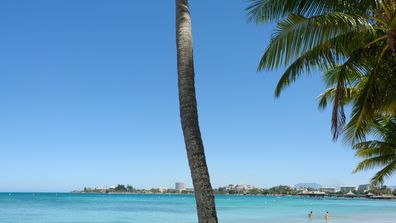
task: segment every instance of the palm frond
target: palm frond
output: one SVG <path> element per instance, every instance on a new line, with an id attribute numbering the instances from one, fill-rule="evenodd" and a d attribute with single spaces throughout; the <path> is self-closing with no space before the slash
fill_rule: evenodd
<path id="1" fill-rule="evenodd" d="M 325 0 L 327 1 L 319 0 L 312 0 L 308 1 L 304 0 L 286 0 L 282 1 L 278 0 L 249 0 L 249 4 L 246 9 L 248 16 L 249 20 L 258 23 L 266 23 L 271 22 L 275 20 L 284 18 L 291 14 L 299 14 L 306 17 L 309 17 L 336 11 L 354 13 L 362 13 L 368 10 L 376 7 L 375 1 L 369 0 Z"/>
<path id="2" fill-rule="evenodd" d="M 320 110 L 324 110 L 328 105 L 329 101 L 333 101 L 335 89 L 333 88 L 328 88 L 322 93 L 318 96 L 319 103 L 318 106 Z"/>
<path id="3" fill-rule="evenodd" d="M 366 159 L 360 162 L 357 166 L 353 171 L 353 173 L 355 173 L 359 171 L 372 169 L 377 167 L 381 167 L 387 165 L 395 160 L 395 156 L 393 155 L 386 155 L 382 156 L 379 156 Z"/>
<path id="4" fill-rule="evenodd" d="M 328 4 L 325 1 L 319 0 L 306 1 L 304 0 L 284 1 L 274 0 L 251 0 L 249 5 L 247 9 L 248 15 L 250 20 L 259 23 L 266 23 L 286 16 L 291 13 L 304 15 L 305 16 L 309 16 L 321 14 L 329 10 Z"/>
<path id="5" fill-rule="evenodd" d="M 334 97 L 336 90 L 335 86 L 327 89 L 324 92 L 319 95 L 317 99 L 318 99 L 319 103 L 318 104 L 318 108 L 321 110 L 325 110 L 329 103 L 331 103 L 334 99 Z M 357 89 L 353 87 L 347 87 L 346 86 L 344 95 L 345 95 L 344 101 L 344 105 L 351 104 L 358 94 L 358 89 Z"/>
<path id="6" fill-rule="evenodd" d="M 304 73 L 309 74 L 311 69 L 319 68 L 320 69 L 325 69 L 335 65 L 335 62 L 333 58 L 333 55 L 330 49 L 320 46 L 319 46 L 309 51 L 302 55 L 293 62 L 284 72 L 279 80 L 277 85 L 275 89 L 275 97 L 279 97 L 282 91 L 289 85 L 295 81 Z"/>
<path id="7" fill-rule="evenodd" d="M 373 141 L 368 141 L 359 143 L 355 145 L 353 147 L 356 151 L 355 157 L 365 158 L 371 158 L 376 156 L 393 155 L 394 155 L 396 160 L 396 145 L 394 144 L 379 141 L 375 140 L 371 140 Z"/>
<path id="8" fill-rule="evenodd" d="M 383 105 L 382 101 L 385 99 L 381 97 L 384 92 L 381 91 L 382 81 L 378 76 L 380 72 L 381 64 L 381 59 L 383 55 L 384 51 L 382 51 L 379 56 L 374 67 L 367 75 L 367 81 L 362 81 L 361 84 L 362 85 L 359 97 L 356 100 L 353 107 L 352 112 L 351 118 L 344 132 L 345 138 L 344 137 L 345 142 L 350 142 L 354 143 L 364 140 L 369 130 L 370 124 L 374 121 L 375 117 L 375 112 L 379 110 Z"/>
<path id="9" fill-rule="evenodd" d="M 354 171 L 355 172 L 363 170 L 371 169 L 377 167 L 384 168 L 375 174 L 377 175 L 372 178 L 372 182 L 374 185 L 383 183 L 385 178 L 393 174 L 396 170 L 396 117 L 389 115 L 379 115 L 375 120 L 370 126 L 368 130 L 377 140 L 364 141 L 356 144 L 352 147 L 356 150 L 355 156 L 357 157 L 364 158 L 364 160 L 358 164 Z"/>
<path id="10" fill-rule="evenodd" d="M 381 170 L 375 174 L 375 176 L 371 179 L 371 183 L 374 185 L 376 185 L 383 184 L 384 180 L 388 177 L 392 175 L 396 170 L 396 160 L 394 160 L 394 161 L 390 163 Z"/>
<path id="11" fill-rule="evenodd" d="M 346 77 L 346 67 L 342 66 L 338 74 L 338 79 L 335 91 L 333 102 L 332 121 L 332 125 L 331 129 L 333 133 L 333 139 L 337 139 L 342 131 L 344 125 L 346 121 L 346 118 L 344 110 L 345 90 L 347 78 Z"/>
<path id="12" fill-rule="evenodd" d="M 334 13 L 326 14 L 309 18 L 298 15 L 291 15 L 286 19 L 278 23 L 271 41 L 260 62 L 258 70 L 269 70 L 285 66 L 292 61 L 322 44 L 335 38 L 350 33 L 359 32 L 360 34 L 364 33 L 368 36 L 374 34 L 375 31 L 369 22 L 361 16 L 336 12 Z"/>

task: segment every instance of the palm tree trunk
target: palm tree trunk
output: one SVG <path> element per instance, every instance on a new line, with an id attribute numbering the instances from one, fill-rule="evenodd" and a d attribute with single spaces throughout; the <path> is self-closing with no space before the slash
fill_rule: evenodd
<path id="1" fill-rule="evenodd" d="M 210 179 L 205 157 L 204 148 L 201 136 L 198 119 L 197 105 L 195 92 L 193 55 L 192 40 L 191 21 L 188 0 L 176 0 L 176 31 L 177 53 L 178 78 L 179 98 L 181 122 L 183 131 L 186 149 L 194 188 L 199 223 L 217 223 L 214 194 L 211 186 Z"/>

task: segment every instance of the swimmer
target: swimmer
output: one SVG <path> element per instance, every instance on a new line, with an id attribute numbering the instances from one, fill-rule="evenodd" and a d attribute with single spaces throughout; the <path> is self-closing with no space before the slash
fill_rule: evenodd
<path id="1" fill-rule="evenodd" d="M 308 218 L 312 218 L 313 216 L 313 212 L 311 210 L 309 214 L 308 213 Z"/>

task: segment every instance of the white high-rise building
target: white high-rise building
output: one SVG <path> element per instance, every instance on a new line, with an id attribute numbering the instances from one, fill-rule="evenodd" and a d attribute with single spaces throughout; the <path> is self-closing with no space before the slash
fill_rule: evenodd
<path id="1" fill-rule="evenodd" d="M 186 186 L 184 182 L 176 182 L 175 184 L 175 188 L 176 190 L 181 191 L 185 190 Z"/>
<path id="2" fill-rule="evenodd" d="M 346 193 L 356 190 L 356 186 L 343 186 L 340 188 L 340 192 Z"/>
<path id="3" fill-rule="evenodd" d="M 358 188 L 358 192 L 363 193 L 364 193 L 370 190 L 370 184 L 366 184 L 362 185 L 359 185 Z"/>

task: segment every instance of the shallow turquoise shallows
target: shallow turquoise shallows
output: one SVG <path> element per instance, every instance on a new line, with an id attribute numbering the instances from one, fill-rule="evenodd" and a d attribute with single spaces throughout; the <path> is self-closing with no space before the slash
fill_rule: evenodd
<path id="1" fill-rule="evenodd" d="M 194 197 L 189 195 L 118 195 L 96 194 L 28 193 L 0 193 L 0 223 L 7 223 L 163 223 L 167 222 L 178 223 L 188 223 L 197 222 Z M 325 211 L 329 211 L 331 218 L 328 222 L 341 223 L 396 223 L 396 201 L 384 200 L 350 199 L 324 199 L 289 197 L 227 196 L 217 196 L 216 201 L 218 210 L 219 222 L 228 223 L 311 223 L 327 222 L 324 218 Z M 307 215 L 310 210 L 315 214 L 312 220 L 308 219 Z"/>

